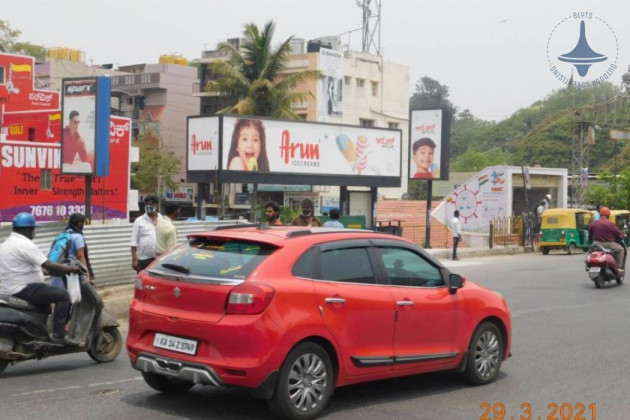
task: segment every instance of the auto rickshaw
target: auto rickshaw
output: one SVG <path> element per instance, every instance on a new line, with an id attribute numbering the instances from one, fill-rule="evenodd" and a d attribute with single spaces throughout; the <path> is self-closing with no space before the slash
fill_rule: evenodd
<path id="1" fill-rule="evenodd" d="M 545 256 L 553 249 L 559 249 L 566 250 L 569 255 L 573 254 L 580 248 L 585 251 L 588 250 L 588 228 L 592 218 L 592 213 L 587 210 L 574 208 L 558 208 L 544 210 L 542 216 L 538 247 Z"/>
<path id="2" fill-rule="evenodd" d="M 609 218 L 610 221 L 616 224 L 619 229 L 626 234 L 624 242 L 627 247 L 630 243 L 630 211 L 626 210 L 611 210 L 611 214 Z"/>

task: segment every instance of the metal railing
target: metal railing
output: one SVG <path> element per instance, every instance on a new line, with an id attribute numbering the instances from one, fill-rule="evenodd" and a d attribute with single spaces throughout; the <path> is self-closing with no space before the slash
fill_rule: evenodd
<path id="1" fill-rule="evenodd" d="M 489 246 L 491 248 L 496 245 L 506 247 L 516 245 L 525 247 L 535 249 L 537 239 L 535 229 L 536 220 L 532 217 L 522 216 L 514 216 L 510 217 L 501 217 L 493 218 L 490 223 Z"/>

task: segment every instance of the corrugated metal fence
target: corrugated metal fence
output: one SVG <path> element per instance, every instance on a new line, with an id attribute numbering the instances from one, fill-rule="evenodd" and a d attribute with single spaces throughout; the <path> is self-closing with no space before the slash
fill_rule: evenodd
<path id="1" fill-rule="evenodd" d="M 108 286 L 133 283 L 137 273 L 131 268 L 131 254 L 130 247 L 132 224 L 122 224 L 120 225 L 92 225 L 84 227 L 84 235 L 88 246 L 89 254 L 95 276 L 94 282 L 99 286 Z M 43 252 L 47 254 L 54 239 L 64 228 L 66 224 L 54 223 L 46 223 L 37 228 L 34 241 Z M 222 221 L 220 222 L 175 222 L 179 242 L 185 241 L 187 234 L 210 230 L 218 226 L 239 223 L 235 221 Z M 11 225 L 0 227 L 0 243 L 11 233 Z"/>

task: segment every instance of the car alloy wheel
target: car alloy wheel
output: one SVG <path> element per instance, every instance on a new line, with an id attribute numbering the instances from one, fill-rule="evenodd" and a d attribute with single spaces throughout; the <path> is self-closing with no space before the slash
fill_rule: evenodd
<path id="1" fill-rule="evenodd" d="M 326 369 L 323 361 L 318 355 L 310 353 L 303 355 L 295 361 L 291 369 L 288 386 L 289 396 L 295 408 L 300 411 L 306 411 L 310 409 L 315 408 L 322 399 L 325 393 L 328 379 Z"/>
<path id="2" fill-rule="evenodd" d="M 476 344 L 474 357 L 475 361 L 475 367 L 480 377 L 485 379 L 491 377 L 495 372 L 497 368 L 499 357 L 499 345 L 498 338 L 492 331 L 485 331 L 479 338 Z"/>
<path id="3" fill-rule="evenodd" d="M 477 385 L 485 384 L 493 381 L 498 374 L 502 362 L 504 351 L 503 339 L 497 326 L 489 322 L 484 322 L 477 328 L 470 345 L 468 353 L 468 361 L 465 372 L 466 379 L 470 382 Z"/>
<path id="4" fill-rule="evenodd" d="M 271 409 L 283 418 L 302 419 L 311 419 L 320 414 L 327 404 L 333 390 L 333 368 L 329 355 L 320 345 L 310 342 L 305 342 L 300 344 L 290 352 L 281 368 L 273 397 L 268 402 Z"/>

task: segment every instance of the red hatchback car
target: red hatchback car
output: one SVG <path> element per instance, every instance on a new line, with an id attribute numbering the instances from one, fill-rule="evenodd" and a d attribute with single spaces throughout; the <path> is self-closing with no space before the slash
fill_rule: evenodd
<path id="1" fill-rule="evenodd" d="M 441 370 L 458 370 L 473 384 L 486 384 L 496 379 L 502 362 L 510 355 L 511 333 L 510 311 L 502 296 L 454 274 L 422 249 L 402 238 L 372 231 L 290 227 L 229 226 L 190 236 L 188 241 L 157 260 L 138 276 L 131 308 L 127 345 L 132 366 L 140 371 L 149 386 L 164 393 L 181 393 L 198 384 L 220 387 L 237 386 L 250 388 L 255 395 L 266 399 L 274 412 L 286 418 L 309 419 L 317 416 L 325 407 L 335 387 L 364 382 Z"/>

